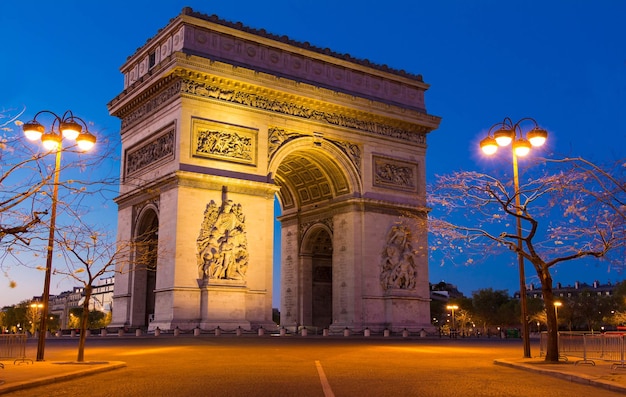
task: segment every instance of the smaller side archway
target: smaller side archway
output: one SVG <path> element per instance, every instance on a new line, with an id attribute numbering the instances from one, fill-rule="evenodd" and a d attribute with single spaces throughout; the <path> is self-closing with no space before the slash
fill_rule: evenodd
<path id="1" fill-rule="evenodd" d="M 333 251 L 332 238 L 332 232 L 325 224 L 315 224 L 304 234 L 301 250 L 300 260 L 302 271 L 302 280 L 301 325 L 310 326 L 322 329 L 329 327 L 332 322 L 333 314 L 333 278 L 332 255 Z"/>
<path id="2" fill-rule="evenodd" d="M 135 245 L 135 249 L 133 254 L 132 275 L 132 295 L 133 297 L 131 315 L 131 326 L 148 326 L 154 317 L 155 309 L 155 294 L 157 273 L 158 245 L 158 213 L 156 208 L 152 206 L 148 206 L 141 211 L 137 218 L 137 222 L 133 238 Z"/>

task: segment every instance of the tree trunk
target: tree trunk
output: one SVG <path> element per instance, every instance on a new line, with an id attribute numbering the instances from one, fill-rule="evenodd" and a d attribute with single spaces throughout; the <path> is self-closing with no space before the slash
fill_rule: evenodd
<path id="1" fill-rule="evenodd" d="M 89 314 L 89 303 L 92 291 L 90 284 L 84 288 L 85 293 L 83 305 L 83 308 L 80 325 L 80 330 L 78 351 L 77 362 L 84 362 L 84 351 Z"/>
<path id="2" fill-rule="evenodd" d="M 554 297 L 552 287 L 552 279 L 548 268 L 544 268 L 541 277 L 542 289 L 544 304 L 546 310 L 547 328 L 547 340 L 546 355 L 545 362 L 559 362 L 558 333 L 558 327 L 554 303 Z"/>

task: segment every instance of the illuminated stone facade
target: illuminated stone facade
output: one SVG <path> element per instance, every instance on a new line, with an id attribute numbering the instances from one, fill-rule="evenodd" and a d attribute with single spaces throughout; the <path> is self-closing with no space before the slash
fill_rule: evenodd
<path id="1" fill-rule="evenodd" d="M 109 103 L 109 111 L 122 120 L 122 179 L 119 198 L 118 237 L 121 242 L 135 240 L 154 241 L 154 263 L 140 267 L 133 264 L 132 255 L 120 264 L 116 277 L 112 326 L 133 326 L 166 329 L 272 327 L 274 200 L 278 198 L 281 209 L 281 325 L 293 329 L 299 326 L 363 329 L 418 329 L 430 327 L 426 220 L 425 163 L 427 134 L 438 127 L 440 119 L 425 112 L 424 94 L 428 87 L 421 77 L 331 52 L 185 9 L 123 64 L 124 90 Z"/>

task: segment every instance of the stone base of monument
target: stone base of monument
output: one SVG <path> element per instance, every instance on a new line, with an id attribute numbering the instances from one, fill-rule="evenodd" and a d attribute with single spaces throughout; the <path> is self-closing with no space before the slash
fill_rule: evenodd
<path id="1" fill-rule="evenodd" d="M 198 326 L 202 329 L 213 329 L 219 326 L 224 331 L 235 330 L 238 328 L 245 330 L 251 330 L 251 323 L 246 318 L 246 301 L 249 291 L 244 282 L 235 280 L 212 280 L 201 286 L 200 312 L 201 318 Z"/>

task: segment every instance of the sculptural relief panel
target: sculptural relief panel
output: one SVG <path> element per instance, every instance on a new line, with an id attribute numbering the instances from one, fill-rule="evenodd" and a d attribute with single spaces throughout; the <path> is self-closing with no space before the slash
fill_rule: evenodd
<path id="1" fill-rule="evenodd" d="M 245 226 L 245 218 L 241 204 L 237 204 L 230 200 L 224 201 L 220 207 L 212 200 L 206 207 L 197 243 L 197 256 L 199 275 L 201 280 L 233 280 L 244 281 L 248 267 L 248 257 L 247 238 Z"/>
<path id="2" fill-rule="evenodd" d="M 256 165 L 257 161 L 257 142 L 258 130 L 215 121 L 193 118 L 192 123 L 193 138 L 192 139 L 192 156 L 223 160 L 252 165 Z"/>
<path id="3" fill-rule="evenodd" d="M 414 163 L 395 159 L 381 156 L 373 155 L 373 159 L 372 163 L 373 169 L 373 186 L 390 189 L 417 192 L 418 165 Z"/>
<path id="4" fill-rule="evenodd" d="M 167 127 L 164 131 L 159 132 L 156 137 L 141 145 L 128 149 L 125 154 L 125 177 L 131 176 L 145 170 L 150 167 L 161 163 L 173 159 L 175 154 L 175 127 L 172 125 Z"/>
<path id="5" fill-rule="evenodd" d="M 412 235 L 410 228 L 402 224 L 395 224 L 390 229 L 387 235 L 386 241 L 382 251 L 381 270 L 380 279 L 383 290 L 401 289 L 406 289 L 410 290 L 415 289 L 417 277 L 416 252 L 413 248 Z"/>

